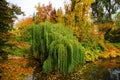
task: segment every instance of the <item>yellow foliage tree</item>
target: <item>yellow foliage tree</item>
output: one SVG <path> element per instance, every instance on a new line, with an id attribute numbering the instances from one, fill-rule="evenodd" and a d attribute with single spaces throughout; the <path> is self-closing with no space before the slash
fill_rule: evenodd
<path id="1" fill-rule="evenodd" d="M 65 4 L 66 15 L 65 13 L 64 18 L 64 22 L 67 26 L 68 24 L 73 31 L 75 36 L 76 35 L 78 37 L 79 41 L 83 41 L 84 39 L 84 33 L 87 33 L 87 31 L 90 31 L 88 27 L 92 26 L 91 25 L 89 19 L 90 21 L 90 11 L 91 3 L 95 0 L 71 0 L 71 4 L 69 5 L 70 4 Z"/>
<path id="2" fill-rule="evenodd" d="M 58 8 L 58 11 L 56 13 L 56 18 L 57 22 L 62 23 L 63 21 L 63 12 L 61 7 L 59 10 Z"/>

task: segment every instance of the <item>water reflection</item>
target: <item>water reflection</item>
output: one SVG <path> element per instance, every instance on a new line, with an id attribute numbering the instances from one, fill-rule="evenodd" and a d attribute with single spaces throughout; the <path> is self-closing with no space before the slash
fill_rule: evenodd
<path id="1" fill-rule="evenodd" d="M 105 78 L 104 76 L 104 80 L 120 80 L 120 68 L 114 68 L 112 69 L 108 69 L 108 76 L 107 74 Z"/>
<path id="2" fill-rule="evenodd" d="M 33 73 L 31 76 L 26 79 L 27 80 L 35 80 L 35 76 L 34 78 Z"/>
<path id="3" fill-rule="evenodd" d="M 120 58 L 115 58 L 117 59 L 113 59 L 103 60 L 97 61 L 93 63 L 86 64 L 84 69 L 81 71 L 83 72 L 82 75 L 84 80 L 120 80 Z"/>
<path id="4" fill-rule="evenodd" d="M 40 67 L 36 67 L 35 71 L 33 73 L 27 80 L 120 80 L 120 58 L 115 58 L 117 59 L 113 59 L 101 60 L 97 61 L 93 63 L 94 62 L 90 63 L 87 63 L 83 68 L 72 74 L 68 74 L 64 75 L 52 72 L 53 73 L 44 73 L 39 70 Z"/>

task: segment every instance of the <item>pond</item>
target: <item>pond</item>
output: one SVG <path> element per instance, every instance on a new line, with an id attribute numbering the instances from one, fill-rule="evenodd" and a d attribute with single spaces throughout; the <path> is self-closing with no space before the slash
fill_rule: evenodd
<path id="1" fill-rule="evenodd" d="M 76 72 L 78 77 L 79 75 L 83 76 L 80 78 L 83 80 L 120 80 L 120 58 L 114 58 L 114 59 L 100 60 L 93 63 L 88 63 L 81 69 L 83 70 L 81 70 L 77 72 Z"/>
<path id="2" fill-rule="evenodd" d="M 81 70 L 81 68 L 79 69 L 75 72 L 71 74 L 59 74 L 54 72 L 48 73 L 44 73 L 40 71 L 40 68 L 38 62 L 37 62 L 33 60 L 24 59 L 10 60 L 0 60 L 0 80 L 120 80 L 120 58 L 115 58 L 113 59 L 101 60 L 93 62 L 86 63 L 83 67 Z"/>

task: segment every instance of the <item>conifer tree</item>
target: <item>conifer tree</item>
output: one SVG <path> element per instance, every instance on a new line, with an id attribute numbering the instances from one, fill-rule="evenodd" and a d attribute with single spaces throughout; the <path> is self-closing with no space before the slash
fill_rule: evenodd
<path id="1" fill-rule="evenodd" d="M 19 7 L 16 5 L 8 3 L 6 0 L 0 0 L 0 56 L 2 52 L 2 55 L 4 53 L 3 49 L 3 45 L 4 46 L 6 41 L 9 39 L 10 35 L 10 34 L 7 32 L 13 28 L 13 24 L 14 20 L 18 17 L 16 16 L 19 15 L 23 14 L 23 13 L 20 8 L 21 7 Z"/>

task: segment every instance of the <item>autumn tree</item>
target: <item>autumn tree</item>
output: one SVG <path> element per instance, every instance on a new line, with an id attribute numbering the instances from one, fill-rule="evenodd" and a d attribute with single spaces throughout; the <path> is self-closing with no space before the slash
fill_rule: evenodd
<path id="1" fill-rule="evenodd" d="M 56 17 L 55 19 L 56 15 L 56 10 L 52 8 L 52 4 L 50 2 L 46 7 L 43 3 L 43 5 L 38 4 L 38 6 L 36 6 L 37 13 L 36 14 L 36 21 L 41 22 L 50 21 L 54 23 L 56 22 Z"/>
<path id="2" fill-rule="evenodd" d="M 51 11 L 50 16 L 50 22 L 55 23 L 57 22 L 56 15 L 56 9 L 55 9 Z"/>
<path id="3" fill-rule="evenodd" d="M 63 23 L 63 11 L 61 7 L 56 11 L 56 22 L 61 23 Z"/>
<path id="4" fill-rule="evenodd" d="M 18 24 L 17 22 L 16 27 L 20 29 L 20 28 L 24 28 L 24 26 L 27 26 L 28 24 L 28 26 L 34 23 L 34 21 L 32 17 L 26 17 L 28 18 L 24 18 L 18 21 Z"/>
<path id="5" fill-rule="evenodd" d="M 91 5 L 93 2 L 93 0 L 71 0 L 71 4 L 65 4 L 65 14 L 63 18 L 64 18 L 65 27 L 66 26 L 67 26 L 73 30 L 74 34 L 74 37 L 75 35 L 78 39 L 80 43 L 83 43 L 81 44 L 85 47 L 86 51 L 85 53 L 86 55 L 86 60 L 89 61 L 94 61 L 98 56 L 98 54 L 100 47 L 98 43 L 98 37 L 96 37 L 92 34 L 94 34 L 93 31 L 94 33 L 93 24 L 91 22 L 91 12 L 90 14 Z"/>
<path id="6" fill-rule="evenodd" d="M 89 27 L 90 27 L 89 21 L 90 19 L 89 15 L 90 17 L 89 9 L 90 11 L 91 3 L 94 1 L 92 0 L 71 0 L 71 4 L 65 4 L 65 10 L 64 23 L 70 27 L 70 29 L 71 27 L 74 33 L 74 35 L 78 37 L 79 41 L 83 41 L 85 38 L 84 33 L 86 33 L 86 30 L 91 31 L 89 29 L 91 28 L 87 29 Z"/>
<path id="7" fill-rule="evenodd" d="M 13 30 L 17 32 L 14 34 L 22 39 L 20 40 L 27 40 L 29 27 L 31 25 L 35 22 L 34 21 L 33 17 L 28 17 L 23 19 L 22 19 L 18 22 L 17 22 L 15 26 L 15 30 Z"/>

